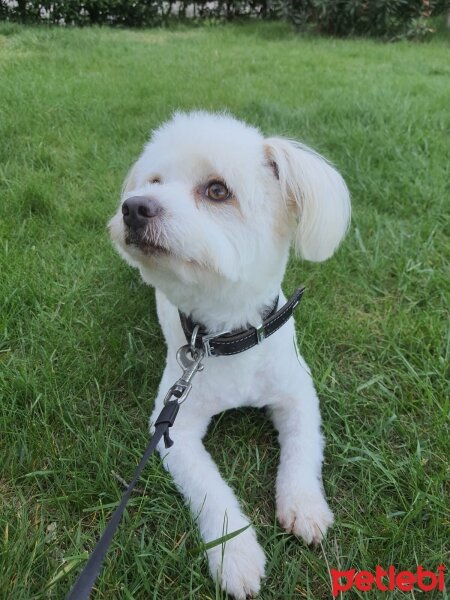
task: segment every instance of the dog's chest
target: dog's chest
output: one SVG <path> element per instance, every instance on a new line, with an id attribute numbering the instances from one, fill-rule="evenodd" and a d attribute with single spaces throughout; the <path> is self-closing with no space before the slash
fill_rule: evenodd
<path id="1" fill-rule="evenodd" d="M 243 406 L 263 406 L 267 403 L 266 396 L 272 377 L 269 369 L 265 368 L 265 364 L 246 356 L 236 358 L 213 359 L 205 362 L 205 370 L 198 378 L 197 397 L 203 402 L 207 402 L 211 407 L 215 406 L 218 412 L 231 408 Z"/>
<path id="2" fill-rule="evenodd" d="M 269 402 L 273 394 L 274 387 L 277 383 L 277 378 L 274 372 L 274 364 L 265 357 L 259 350 L 255 349 L 234 357 L 206 357 L 204 361 L 204 369 L 196 375 L 192 382 L 192 390 L 187 403 L 192 410 L 213 415 L 229 409 L 248 406 L 262 407 Z M 167 367 L 170 374 L 169 379 L 179 377 L 179 366 L 170 358 Z"/>
<path id="3" fill-rule="evenodd" d="M 187 404 L 194 410 L 198 409 L 212 415 L 231 408 L 246 406 L 262 407 L 273 401 L 274 394 L 288 385 L 294 365 L 298 365 L 294 350 L 293 341 L 294 332 L 293 321 L 290 320 L 274 335 L 266 339 L 264 343 L 232 356 L 205 357 L 203 370 L 196 375 L 192 382 L 192 390 Z M 164 383 L 175 381 L 180 375 L 180 368 L 175 359 L 178 348 L 186 343 L 177 311 L 162 294 L 157 294 L 158 314 L 166 340 L 168 352 Z"/>

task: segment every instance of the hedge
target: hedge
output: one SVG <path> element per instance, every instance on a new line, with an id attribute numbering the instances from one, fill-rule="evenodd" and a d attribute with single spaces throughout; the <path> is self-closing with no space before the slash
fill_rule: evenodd
<path id="1" fill-rule="evenodd" d="M 83 26 L 91 24 L 136 27 L 163 25 L 173 20 L 194 19 L 213 19 L 228 20 L 238 17 L 288 19 L 299 29 L 312 30 L 329 35 L 342 36 L 356 35 L 377 36 L 392 39 L 423 36 L 431 32 L 430 18 L 444 12 L 448 5 L 448 0 L 193 0 L 54 0 L 0 0 L 0 19 L 25 22 L 44 22 L 54 24 Z"/>

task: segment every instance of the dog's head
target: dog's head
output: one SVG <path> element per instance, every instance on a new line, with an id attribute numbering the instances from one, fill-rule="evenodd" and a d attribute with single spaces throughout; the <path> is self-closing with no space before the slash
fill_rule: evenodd
<path id="1" fill-rule="evenodd" d="M 321 261 L 331 256 L 345 235 L 350 216 L 349 194 L 342 177 L 326 160 L 304 145 L 282 138 L 266 138 L 257 130 L 229 116 L 196 112 L 188 114 L 178 113 L 156 131 L 127 176 L 119 209 L 109 224 L 112 238 L 126 260 L 139 268 L 145 280 L 159 287 L 178 305 L 175 290 L 182 286 L 206 293 L 221 286 L 242 286 L 262 297 L 278 288 L 282 279 L 291 241 L 295 243 L 299 255 L 308 260 Z"/>

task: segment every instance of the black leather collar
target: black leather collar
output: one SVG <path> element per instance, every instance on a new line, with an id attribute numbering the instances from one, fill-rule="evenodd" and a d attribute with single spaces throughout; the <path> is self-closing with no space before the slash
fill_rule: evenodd
<path id="1" fill-rule="evenodd" d="M 214 334 L 208 334 L 206 330 L 202 325 L 194 323 L 191 318 L 179 311 L 181 324 L 188 343 L 192 341 L 196 348 L 203 349 L 208 356 L 220 356 L 238 354 L 260 343 L 284 325 L 292 315 L 294 310 L 301 300 L 305 287 L 301 286 L 294 293 L 284 306 L 277 310 L 278 302 L 278 297 L 268 314 L 263 315 L 261 323 L 258 327 L 251 326 L 247 328 Z M 198 327 L 197 334 L 193 340 L 193 334 L 196 327 Z"/>

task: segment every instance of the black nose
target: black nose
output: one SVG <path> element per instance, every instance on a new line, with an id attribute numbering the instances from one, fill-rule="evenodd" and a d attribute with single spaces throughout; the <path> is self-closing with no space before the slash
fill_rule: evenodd
<path id="1" fill-rule="evenodd" d="M 126 225 L 135 230 L 144 227 L 148 224 L 149 220 L 161 213 L 162 208 L 158 201 L 151 197 L 143 196 L 135 196 L 127 199 L 122 205 L 122 209 L 123 219 Z"/>

